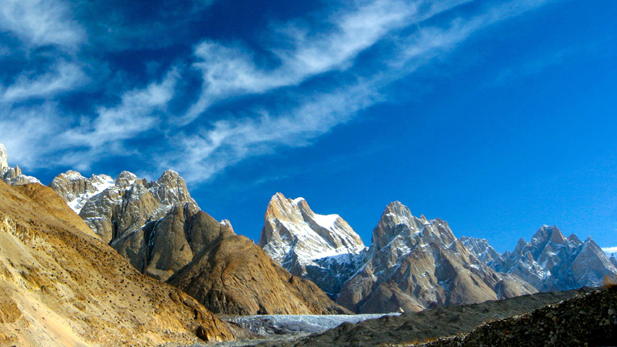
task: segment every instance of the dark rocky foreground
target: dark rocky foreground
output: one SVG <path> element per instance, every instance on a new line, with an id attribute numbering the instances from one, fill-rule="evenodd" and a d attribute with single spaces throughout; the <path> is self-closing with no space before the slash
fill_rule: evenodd
<path id="1" fill-rule="evenodd" d="M 254 345 L 266 347 L 283 346 L 367 346 L 390 345 L 411 345 L 425 341 L 468 333 L 486 321 L 497 321 L 511 316 L 524 314 L 543 307 L 549 304 L 553 304 L 592 292 L 592 288 L 584 288 L 579 290 L 535 294 L 497 301 L 491 301 L 480 304 L 457 306 L 441 307 L 416 313 L 404 314 L 400 316 L 389 316 L 373 320 L 369 320 L 356 324 L 347 323 L 323 333 L 289 341 L 253 342 L 244 344 L 244 346 Z M 456 346 L 457 341 L 452 343 L 443 346 Z M 451 343 L 449 340 L 442 343 Z M 494 344 L 483 344 L 489 346 Z M 469 344 L 475 346 L 478 344 Z"/>
<path id="2" fill-rule="evenodd" d="M 477 346 L 610 346 L 617 346 L 617 287 L 614 286 L 608 290 L 600 290 L 556 304 L 546 306 L 529 313 L 481 325 L 469 334 L 432 342 L 424 345 L 432 347 Z"/>

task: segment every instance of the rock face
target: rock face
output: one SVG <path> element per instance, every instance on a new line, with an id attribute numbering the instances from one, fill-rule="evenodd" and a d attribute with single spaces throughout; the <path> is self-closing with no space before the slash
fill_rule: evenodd
<path id="1" fill-rule="evenodd" d="M 59 175 L 51 182 L 50 187 L 66 201 L 70 208 L 79 214 L 86 202 L 106 189 L 114 186 L 115 182 L 110 176 L 104 175 L 94 175 L 90 178 L 86 178 L 76 171 L 67 171 L 67 172 Z"/>
<path id="2" fill-rule="evenodd" d="M 223 226 L 217 232 L 209 232 L 201 252 L 185 267 L 170 278 L 169 283 L 188 293 L 216 313 L 249 315 L 262 314 L 342 314 L 350 312 L 331 301 L 314 283 L 292 275 L 277 264 L 263 252 L 263 250 L 246 237 L 237 235 L 229 227 Z M 207 220 L 209 216 L 202 216 L 200 220 L 194 223 L 193 227 L 216 222 Z"/>
<path id="3" fill-rule="evenodd" d="M 506 252 L 501 256 L 487 263 L 495 270 L 517 275 L 532 285 L 540 291 L 568 290 L 587 286 L 596 287 L 601 285 L 605 275 L 613 276 L 617 275 L 617 269 L 597 244 L 590 238 L 582 242 L 574 234 L 566 238 L 556 226 L 542 226 L 528 243 L 521 238 L 513 252 Z"/>
<path id="4" fill-rule="evenodd" d="M 359 236 L 353 230 L 346 221 L 337 215 L 323 215 L 315 214 L 303 198 L 293 200 L 285 198 L 282 193 L 277 193 L 272 198 L 267 208 L 264 227 L 258 245 L 272 258 L 292 274 L 311 280 L 323 290 L 332 298 L 336 298 L 342 285 L 361 265 L 367 249 Z"/>
<path id="5" fill-rule="evenodd" d="M 614 253 L 612 253 L 610 259 L 609 259 L 611 263 L 612 265 L 613 263 L 613 266 L 617 267 L 617 258 L 616 258 Z"/>
<path id="6" fill-rule="evenodd" d="M 8 164 L 8 157 L 6 149 L 4 145 L 0 143 L 0 179 L 7 183 L 11 185 L 22 185 L 32 183 L 40 183 L 40 181 L 32 176 L 28 176 L 24 175 L 19 167 L 11 168 Z"/>
<path id="7" fill-rule="evenodd" d="M 246 238 L 236 235 L 229 221 L 219 222 L 201 210 L 191 197 L 184 181 L 176 171 L 168 170 L 157 181 L 148 182 L 129 172 L 122 172 L 114 182 L 101 175 L 87 179 L 75 172 L 68 172 L 57 177 L 51 185 L 65 200 L 74 206 L 84 205 L 79 214 L 104 242 L 108 243 L 130 262 L 139 271 L 162 281 L 169 281 L 192 295 L 207 307 L 218 313 L 241 314 L 255 314 L 262 312 L 304 314 L 339 313 L 347 311 L 333 302 L 314 284 L 293 276 L 283 269 L 274 265 L 258 246 Z M 255 277 L 258 281 L 243 281 Z M 181 273 L 171 279 L 182 268 Z"/>
<path id="8" fill-rule="evenodd" d="M 499 274 L 467 250 L 461 241 L 456 238 L 445 221 L 438 219 L 430 221 L 423 217 L 418 218 L 413 216 L 407 207 L 398 202 L 393 202 L 387 206 L 378 225 L 373 231 L 372 244 L 368 252 L 367 259 L 361 269 L 343 285 L 337 301 L 340 305 L 359 313 L 369 313 L 398 311 L 413 312 L 436 306 L 469 304 L 512 297 L 537 292 L 535 288 L 514 275 Z"/>
<path id="9" fill-rule="evenodd" d="M 140 346 L 158 345 L 170 342 L 190 344 L 200 342 L 198 336 L 209 341 L 219 341 L 234 338 L 227 326 L 195 300 L 175 288 L 139 273 L 120 255 L 94 235 L 87 225 L 50 189 L 38 184 L 23 185 L 12 187 L 0 181 L 0 323 L 0 346 L 85 346 L 90 345 L 123 346 L 129 345 Z"/>
<path id="10" fill-rule="evenodd" d="M 191 197 L 184 181 L 175 171 L 167 170 L 157 181 L 149 182 L 129 172 L 122 172 L 115 181 L 106 175 L 95 175 L 87 179 L 77 172 L 71 171 L 57 176 L 50 185 L 83 219 L 104 242 L 108 243 L 124 256 L 140 271 L 163 281 L 190 261 L 198 249 L 189 245 L 190 236 L 184 232 L 184 222 L 198 211 L 199 207 Z"/>
<path id="11" fill-rule="evenodd" d="M 501 254 L 496 251 L 493 247 L 489 245 L 488 241 L 485 239 L 481 239 L 463 236 L 460 239 L 464 246 L 480 260 L 486 263 L 490 262 L 501 257 Z"/>

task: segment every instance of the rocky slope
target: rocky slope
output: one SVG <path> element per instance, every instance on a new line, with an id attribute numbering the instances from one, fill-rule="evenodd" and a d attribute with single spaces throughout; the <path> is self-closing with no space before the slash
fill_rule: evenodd
<path id="1" fill-rule="evenodd" d="M 387 206 L 378 225 L 373 232 L 372 241 L 366 261 L 360 270 L 344 284 L 337 300 L 339 304 L 358 313 L 397 312 L 414 312 L 435 306 L 468 304 L 513 297 L 538 291 L 514 274 L 499 274 L 467 250 L 463 243 L 455 237 L 447 223 L 439 219 L 429 221 L 423 216 L 419 218 L 413 216 L 407 207 L 398 202 L 393 202 Z"/>
<path id="2" fill-rule="evenodd" d="M 301 276 L 314 282 L 332 298 L 336 298 L 343 283 L 356 272 L 362 262 L 367 249 L 359 236 L 353 230 L 346 221 L 337 215 L 323 215 L 315 214 L 303 198 L 293 199 L 287 199 L 282 193 L 276 193 L 268 205 L 265 217 L 265 223 L 258 245 L 271 257 L 278 263 L 294 275 Z"/>
<path id="3" fill-rule="evenodd" d="M 244 237 L 235 234 L 229 221 L 219 222 L 201 210 L 191 197 L 184 181 L 175 171 L 167 170 L 157 181 L 149 182 L 128 172 L 122 172 L 114 182 L 96 195 L 97 182 L 110 182 L 105 176 L 97 176 L 87 179 L 75 172 L 68 172 L 57 177 L 51 185 L 68 203 L 78 201 L 85 202 L 79 214 L 91 228 L 131 263 L 139 271 L 162 281 L 169 281 L 193 296 L 208 308 L 218 313 L 241 314 L 255 314 L 265 312 L 293 314 L 347 312 L 332 301 L 314 284 L 296 277 L 274 264 L 257 245 Z M 259 279 L 243 281 L 248 278 Z"/>
<path id="4" fill-rule="evenodd" d="M 429 343 L 423 346 L 439 347 L 478 346 L 510 346 L 514 347 L 535 346 L 614 346 L 617 339 L 617 287 L 606 290 L 600 290 L 583 296 L 579 296 L 553 305 L 548 305 L 532 312 L 485 324 L 468 334 Z"/>
<path id="5" fill-rule="evenodd" d="M 137 272 L 127 261 L 106 244 L 100 241 L 85 223 L 50 189 L 36 183 L 12 187 L 0 181 L 0 323 L 0 345 L 67 346 L 147 346 L 169 342 L 192 343 L 199 341 L 198 336 L 209 341 L 219 341 L 234 338 L 227 326 L 196 301 L 177 289 Z"/>
<path id="6" fill-rule="evenodd" d="M 22 185 L 32 183 L 40 183 L 39 180 L 31 176 L 27 176 L 22 173 L 21 169 L 17 166 L 13 168 L 8 165 L 8 157 L 6 149 L 4 145 L 0 143 L 0 179 L 7 183 L 11 185 Z"/>
<path id="7" fill-rule="evenodd" d="M 485 259 L 488 265 L 495 270 L 517 275 L 541 291 L 568 290 L 588 286 L 593 287 L 600 286 L 605 275 L 617 275 L 617 270 L 615 266 L 601 249 L 591 238 L 581 241 L 573 234 L 566 238 L 556 226 L 542 226 L 528 243 L 521 238 L 513 252 L 507 252 L 502 255 Z M 482 247 L 470 247 L 470 251 L 476 253 L 489 252 L 493 248 L 482 250 Z M 468 242 L 468 249 L 472 243 Z"/>

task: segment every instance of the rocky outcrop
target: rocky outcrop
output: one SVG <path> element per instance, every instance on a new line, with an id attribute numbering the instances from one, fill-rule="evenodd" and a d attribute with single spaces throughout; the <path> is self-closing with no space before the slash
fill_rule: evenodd
<path id="1" fill-rule="evenodd" d="M 393 202 L 387 206 L 378 225 L 373 231 L 372 244 L 368 252 L 367 259 L 361 269 L 343 285 L 337 301 L 340 305 L 359 313 L 373 313 L 390 311 L 413 312 L 436 306 L 469 304 L 505 298 L 537 292 L 535 288 L 514 275 L 503 275 L 493 270 L 466 249 L 463 243 L 455 237 L 447 223 L 439 219 L 429 221 L 423 216 L 419 218 L 413 216 L 407 207 L 398 202 Z"/>
<path id="2" fill-rule="evenodd" d="M 617 267 L 617 258 L 616 258 L 614 253 L 612 253 L 610 258 L 609 259 L 609 260 L 613 266 Z"/>
<path id="3" fill-rule="evenodd" d="M 169 283 L 181 289 L 195 298 L 215 313 L 250 315 L 261 314 L 341 314 L 350 312 L 332 302 L 314 283 L 292 275 L 267 256 L 263 250 L 246 237 L 237 235 L 227 226 L 221 225 L 217 233 L 213 224 L 217 223 L 202 212 L 192 223 L 193 228 L 211 231 L 203 234 L 201 252 L 186 266 L 169 279 Z"/>
<path id="4" fill-rule="evenodd" d="M 574 234 L 566 238 L 556 226 L 542 226 L 528 243 L 521 238 L 513 252 L 506 252 L 501 256 L 488 262 L 489 266 L 498 271 L 517 275 L 541 291 L 567 290 L 588 286 L 594 287 L 602 285 L 603 278 L 607 275 L 612 276 L 617 275 L 617 269 L 602 250 L 591 238 L 581 241 Z"/>
<path id="5" fill-rule="evenodd" d="M 12 187 L 0 181 L 0 322 L 0 345 L 37 346 L 79 346 L 94 345 L 117 346 L 133 345 L 137 346 L 160 345 L 169 342 L 189 344 L 202 340 L 219 341 L 234 338 L 227 326 L 195 300 L 175 288 L 139 273 L 121 256 L 98 238 L 82 220 L 49 188 L 36 184 Z"/>
<path id="6" fill-rule="evenodd" d="M 6 149 L 4 145 L 0 143 L 0 171 L 9 168 L 8 163 L 8 157 Z"/>
<path id="7" fill-rule="evenodd" d="M 332 298 L 336 298 L 343 283 L 356 272 L 362 262 L 367 249 L 359 236 L 353 230 L 346 221 L 337 215 L 315 215 L 304 198 L 288 199 L 281 193 L 277 193 L 272 198 L 267 208 L 265 222 L 258 245 L 272 258 L 292 274 L 311 280 L 323 290 Z"/>
<path id="8" fill-rule="evenodd" d="M 11 185 L 22 185 L 32 183 L 40 183 L 40 181 L 34 177 L 24 175 L 18 165 L 13 168 L 8 165 L 8 157 L 6 149 L 4 145 L 0 143 L 0 179 L 7 183 Z"/>

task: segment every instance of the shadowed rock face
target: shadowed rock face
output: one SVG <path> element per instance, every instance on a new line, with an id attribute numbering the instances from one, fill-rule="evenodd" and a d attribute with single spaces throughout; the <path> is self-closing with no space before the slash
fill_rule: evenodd
<path id="1" fill-rule="evenodd" d="M 300 276 L 314 282 L 332 298 L 336 298 L 343 283 L 356 272 L 362 262 L 366 249 L 361 239 L 345 221 L 338 215 L 323 215 L 315 214 L 303 198 L 293 200 L 285 198 L 281 193 L 277 193 L 272 198 L 267 208 L 264 227 L 258 245 L 279 264 L 296 276 Z"/>
<path id="2" fill-rule="evenodd" d="M 170 278 L 169 283 L 188 293 L 216 313 L 251 315 L 258 314 L 341 314 L 350 312 L 332 302 L 314 283 L 292 275 L 277 264 L 263 252 L 263 250 L 246 237 L 237 235 L 230 228 L 222 227 L 218 233 L 212 231 L 203 239 L 204 244 L 202 249 L 189 264 Z M 200 228 L 200 223 L 208 222 L 205 218 L 194 223 L 193 227 Z"/>
<path id="3" fill-rule="evenodd" d="M 94 345 L 118 346 L 123 345 L 159 345 L 167 342 L 194 343 L 199 341 L 197 331 L 202 338 L 212 341 L 228 340 L 233 337 L 227 326 L 196 301 L 177 289 L 137 272 L 125 259 L 98 238 L 82 220 L 49 188 L 36 184 L 11 187 L 0 181 L 0 322 L 0 345 L 43 345 L 47 346 Z"/>
<path id="4" fill-rule="evenodd" d="M 499 271 L 517 275 L 541 291 L 566 290 L 588 286 L 595 287 L 601 285 L 605 275 L 613 276 L 617 275 L 617 268 L 595 242 L 590 237 L 583 242 L 574 235 L 565 238 L 557 227 L 543 226 L 538 230 L 529 243 L 521 239 L 512 253 L 508 252 L 488 262 L 489 266 Z"/>
<path id="5" fill-rule="evenodd" d="M 395 311 L 412 312 L 435 306 L 469 304 L 538 292 L 533 287 L 516 276 L 499 274 L 470 253 L 464 245 L 454 236 L 447 223 L 439 219 L 429 221 L 423 217 L 418 218 L 413 216 L 407 207 L 397 201 L 387 206 L 378 225 L 373 231 L 372 244 L 368 253 L 367 260 L 359 271 L 345 283 L 336 302 L 356 312 L 361 313 L 390 312 Z"/>

